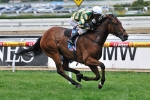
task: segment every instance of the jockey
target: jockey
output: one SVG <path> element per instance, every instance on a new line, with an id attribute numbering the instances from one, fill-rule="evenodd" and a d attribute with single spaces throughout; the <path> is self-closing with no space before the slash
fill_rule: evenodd
<path id="1" fill-rule="evenodd" d="M 73 45 L 74 43 L 74 41 L 77 36 L 80 35 L 84 34 L 86 31 L 91 29 L 91 26 L 87 23 L 85 23 L 91 19 L 92 19 L 92 25 L 96 25 L 97 21 L 98 20 L 99 20 L 106 17 L 106 15 L 102 14 L 102 9 L 98 6 L 94 6 L 92 10 L 93 11 L 84 10 L 80 10 L 74 13 L 71 17 L 69 21 L 70 24 L 73 28 L 71 36 L 68 40 L 68 42 L 72 43 Z M 95 17 L 96 16 L 98 17 Z"/>

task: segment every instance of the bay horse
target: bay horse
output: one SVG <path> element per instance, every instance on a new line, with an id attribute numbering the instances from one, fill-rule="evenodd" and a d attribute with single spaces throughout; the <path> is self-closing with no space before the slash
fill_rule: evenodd
<path id="1" fill-rule="evenodd" d="M 105 80 L 105 65 L 101 62 L 98 60 L 100 59 L 102 55 L 102 51 L 103 45 L 105 42 L 109 34 L 112 34 L 119 38 L 123 41 L 125 41 L 128 39 L 128 35 L 120 22 L 117 17 L 112 14 L 108 14 L 107 13 L 106 18 L 101 24 L 97 24 L 97 26 L 95 30 L 91 31 L 89 31 L 81 36 L 79 36 L 78 40 L 76 43 L 76 51 L 75 53 L 70 51 L 67 46 L 68 44 L 67 39 L 68 41 L 68 37 L 64 35 L 64 31 L 68 28 L 58 27 L 52 27 L 45 32 L 42 37 L 40 37 L 34 45 L 28 49 L 21 52 L 16 53 L 19 54 L 23 54 L 28 52 L 32 52 L 36 55 L 41 54 L 41 52 L 44 52 L 47 56 L 52 58 L 54 61 L 56 65 L 57 73 L 59 74 L 76 86 L 76 88 L 80 88 L 82 85 L 71 78 L 65 73 L 65 71 L 69 71 L 75 73 L 76 75 L 76 79 L 80 82 L 82 81 L 80 80 L 91 81 L 97 81 L 101 78 L 101 80 L 98 85 L 99 90 L 100 89 L 103 87 Z M 78 62 L 88 66 L 95 75 L 95 77 L 92 77 L 84 76 L 79 70 L 71 68 L 68 65 L 70 60 Z M 98 71 L 98 66 L 101 68 L 102 72 L 102 78 L 100 76 L 99 69 Z M 61 59 L 60 55 L 62 55 L 64 59 L 62 64 Z"/>

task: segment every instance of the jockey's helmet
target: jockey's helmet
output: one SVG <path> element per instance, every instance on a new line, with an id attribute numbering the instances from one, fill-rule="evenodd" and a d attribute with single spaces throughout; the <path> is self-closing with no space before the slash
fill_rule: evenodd
<path id="1" fill-rule="evenodd" d="M 98 6 L 94 6 L 92 12 L 93 10 L 93 14 L 100 14 L 101 16 L 102 12 L 102 8 Z"/>

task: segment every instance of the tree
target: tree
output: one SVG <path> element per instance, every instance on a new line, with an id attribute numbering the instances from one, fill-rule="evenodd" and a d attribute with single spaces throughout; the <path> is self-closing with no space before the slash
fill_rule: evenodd
<path id="1" fill-rule="evenodd" d="M 124 9 L 124 6 L 122 5 L 117 4 L 115 5 L 114 6 L 115 10 L 116 10 L 120 11 Z"/>
<path id="2" fill-rule="evenodd" d="M 137 10 L 142 9 L 144 7 L 149 5 L 149 2 L 144 2 L 144 0 L 136 0 L 138 1 L 134 1 L 131 6 L 133 8 L 131 9 Z"/>
<path id="3" fill-rule="evenodd" d="M 8 3 L 10 1 L 8 0 L 0 0 L 2 4 L 3 3 Z"/>
<path id="4" fill-rule="evenodd" d="M 120 11 L 124 9 L 125 7 L 129 7 L 130 10 L 138 10 L 143 9 L 143 7 L 149 6 L 150 2 L 142 0 L 137 0 L 135 1 L 131 4 L 120 4 L 122 5 L 118 4 L 114 5 L 115 9 L 116 10 Z"/>

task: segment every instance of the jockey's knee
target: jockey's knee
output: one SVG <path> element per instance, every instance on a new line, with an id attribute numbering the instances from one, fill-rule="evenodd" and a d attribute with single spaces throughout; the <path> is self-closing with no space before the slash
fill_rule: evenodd
<path id="1" fill-rule="evenodd" d="M 81 29 L 81 27 L 78 31 L 79 35 L 81 35 L 87 32 L 87 30 L 85 29 Z"/>

